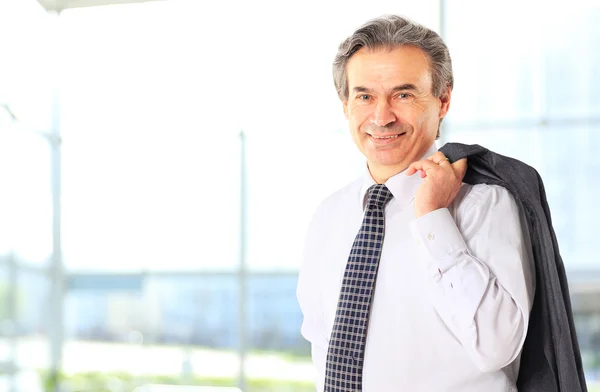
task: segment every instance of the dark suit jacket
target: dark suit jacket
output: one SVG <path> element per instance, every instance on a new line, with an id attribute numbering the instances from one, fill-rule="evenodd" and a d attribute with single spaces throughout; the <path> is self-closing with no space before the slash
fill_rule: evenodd
<path id="1" fill-rule="evenodd" d="M 587 391 L 579 348 L 574 325 L 566 276 L 552 224 L 543 184 L 536 170 L 520 161 L 494 153 L 478 145 L 467 145 L 449 142 L 440 149 L 452 162 L 468 157 L 468 167 L 464 182 L 471 184 L 485 183 L 502 186 L 512 194 L 524 210 L 527 218 L 531 240 L 536 276 L 536 290 L 530 317 L 529 327 L 523 349 L 517 387 L 520 392 L 580 392 Z"/>

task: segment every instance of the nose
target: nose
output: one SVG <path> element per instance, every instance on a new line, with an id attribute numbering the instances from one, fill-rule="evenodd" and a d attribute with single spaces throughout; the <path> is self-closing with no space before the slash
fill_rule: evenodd
<path id="1" fill-rule="evenodd" d="M 382 127 L 396 121 L 397 119 L 395 115 L 391 109 L 391 106 L 387 100 L 382 100 L 378 102 L 374 112 L 371 119 L 371 122 L 376 125 Z"/>

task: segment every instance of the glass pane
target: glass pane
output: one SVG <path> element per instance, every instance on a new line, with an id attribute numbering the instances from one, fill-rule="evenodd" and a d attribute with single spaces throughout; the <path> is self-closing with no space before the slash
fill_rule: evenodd
<path id="1" fill-rule="evenodd" d="M 75 50 L 68 50 L 62 103 L 63 161 L 63 209 L 65 266 L 73 270 L 134 271 L 145 270 L 232 270 L 239 264 L 240 145 L 235 113 L 224 102 L 235 90 L 221 86 L 230 76 L 214 77 L 218 69 L 228 73 L 227 61 L 210 61 L 205 54 L 211 48 L 197 49 L 199 34 L 183 32 L 179 26 L 192 27 L 191 20 L 174 5 L 166 3 L 69 11 L 64 14 L 64 46 Z M 173 25 L 157 35 L 155 23 L 164 17 L 164 23 Z M 111 34 L 98 32 L 107 23 L 111 25 Z M 131 20 L 136 20 L 136 31 L 131 30 Z M 193 26 L 204 26 L 200 21 L 194 19 Z M 131 44 L 136 46 L 136 54 L 131 53 Z M 173 20 L 167 15 L 175 11 Z"/>
<path id="2" fill-rule="evenodd" d="M 82 379 L 88 390 L 99 390 L 117 379 L 126 391 L 147 383 L 163 382 L 190 385 L 236 385 L 239 366 L 239 358 L 233 349 L 237 346 L 238 320 L 237 307 L 238 284 L 234 275 L 223 274 L 205 275 L 174 274 L 154 275 L 131 274 L 127 275 L 73 275 L 70 281 L 66 305 L 66 327 L 68 340 L 65 345 L 63 368 L 71 385 Z"/>
<path id="3" fill-rule="evenodd" d="M 570 287 L 573 309 L 582 358 L 586 376 L 590 381 L 595 380 L 600 387 L 600 288 L 598 284 L 600 280 L 600 273 L 593 274 L 596 280 L 596 288 L 590 289 L 589 283 L 590 273 L 586 271 L 585 275 L 574 273 L 570 275 Z"/>
<path id="4" fill-rule="evenodd" d="M 473 0 L 461 0 L 448 2 L 446 22 L 447 26 L 446 38 L 453 60 L 456 81 L 452 107 L 448 118 L 455 123 L 482 123 L 491 124 L 498 121 L 517 120 L 538 120 L 541 116 L 560 119 L 583 117 L 598 117 L 600 110 L 600 98 L 596 92 L 600 89 L 600 77 L 596 70 L 600 68 L 600 26 L 597 22 L 600 17 L 600 4 L 596 2 L 557 2 L 548 7 L 536 2 L 519 2 L 515 0 L 494 4 L 486 4 Z M 508 19 L 511 28 L 505 28 Z M 544 11 L 540 18 L 540 6 Z"/>
<path id="5" fill-rule="evenodd" d="M 248 316 L 247 335 L 251 354 L 246 358 L 246 374 L 249 385 L 255 386 L 257 391 L 314 391 L 314 370 L 310 357 L 310 345 L 299 333 L 302 317 L 296 298 L 296 290 L 297 278 L 296 274 L 265 273 L 251 275 L 248 284 L 248 295 L 246 296 Z M 269 382 L 258 389 L 258 380 L 268 380 Z"/>
<path id="6" fill-rule="evenodd" d="M 47 332 L 49 310 L 50 283 L 48 278 L 43 271 L 30 271 L 22 269 L 18 269 L 16 298 L 17 326 L 17 334 L 18 338 L 16 363 L 21 373 L 22 382 L 33 383 L 31 376 L 33 372 L 37 373 L 38 382 L 40 382 L 44 374 L 50 367 L 50 359 L 49 342 Z"/>
<path id="7" fill-rule="evenodd" d="M 0 194 L 0 248 L 0 254 L 5 254 L 12 251 L 17 259 L 22 262 L 41 264 L 47 264 L 52 251 L 52 210 L 50 152 L 50 145 L 45 139 L 32 133 L 18 123 L 0 125 L 0 180 L 3 190 Z"/>
<path id="8" fill-rule="evenodd" d="M 118 122 L 110 127 L 124 132 L 116 139 L 96 140 L 92 133 L 82 132 L 78 135 L 66 136 L 64 144 L 63 231 L 64 257 L 67 268 L 77 270 L 131 271 L 140 270 L 196 270 L 200 269 L 231 270 L 239 264 L 239 143 L 237 135 L 225 134 L 198 138 L 196 131 L 189 128 L 173 130 L 169 135 L 158 133 L 144 135 L 133 133 L 126 123 Z M 146 126 L 139 127 L 151 133 Z M 212 170 L 218 164 L 219 170 Z M 211 148 L 217 145 L 224 148 Z"/>
<path id="9" fill-rule="evenodd" d="M 359 177 L 365 168 L 364 160 L 353 143 L 349 132 L 322 132 L 316 144 L 312 137 L 298 138 L 293 135 L 249 135 L 247 145 L 247 162 L 246 166 L 248 199 L 247 254 L 249 267 L 253 270 L 297 270 L 300 266 L 302 250 L 307 225 L 320 202 L 329 195 Z M 274 137 L 285 148 L 273 148 L 271 143 Z M 295 146 L 288 149 L 284 146 Z"/>
<path id="10" fill-rule="evenodd" d="M 540 18 L 535 17 L 535 4 L 519 2 L 512 0 L 501 3 L 485 3 L 473 0 L 447 1 L 446 30 L 445 39 L 452 57 L 455 80 L 451 109 L 448 116 L 449 121 L 460 124 L 469 123 L 490 123 L 514 119 L 534 119 L 542 113 L 542 97 L 539 93 L 543 79 L 539 76 L 542 63 L 540 44 L 543 36 L 539 26 Z M 523 31 L 527 31 L 527 39 L 523 39 Z M 506 24 L 509 19 L 511 28 L 506 28 Z M 516 5 L 520 12 L 514 12 Z"/>
<path id="11" fill-rule="evenodd" d="M 591 117 L 596 119 L 600 118 L 600 75 L 598 71 L 600 67 L 600 33 L 600 3 L 596 2 L 562 2 L 562 4 L 547 8 L 551 12 L 547 12 L 542 19 L 544 35 L 544 52 L 543 63 L 546 70 L 545 74 L 543 94 L 545 98 L 548 115 L 552 118 Z"/>
<path id="12" fill-rule="evenodd" d="M 52 115 L 53 85 L 56 81 L 57 70 L 60 63 L 57 59 L 56 52 L 56 39 L 55 18 L 46 12 L 36 1 L 4 0 L 0 2 L 0 37 L 3 37 L 0 55 L 5 61 L 0 61 L 0 105 L 8 104 L 16 116 L 25 124 L 39 131 L 46 132 L 51 131 Z"/>

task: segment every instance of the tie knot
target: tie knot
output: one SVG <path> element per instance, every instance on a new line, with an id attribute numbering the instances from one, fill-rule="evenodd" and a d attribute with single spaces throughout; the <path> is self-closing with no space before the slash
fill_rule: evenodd
<path id="1" fill-rule="evenodd" d="M 386 204 L 393 196 L 389 190 L 385 185 L 381 184 L 377 184 L 370 187 L 367 192 L 367 200 L 366 209 L 371 210 L 377 208 L 383 209 Z"/>

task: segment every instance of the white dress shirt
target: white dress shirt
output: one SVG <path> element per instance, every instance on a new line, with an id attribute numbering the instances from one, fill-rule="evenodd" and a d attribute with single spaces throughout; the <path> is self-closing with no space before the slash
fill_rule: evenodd
<path id="1" fill-rule="evenodd" d="M 515 392 L 521 351 L 526 335 L 534 290 L 531 248 L 525 222 L 515 201 L 508 191 L 498 186 L 464 184 L 450 207 L 434 211 L 415 219 L 414 198 L 422 180 L 418 174 L 409 177 L 401 173 L 387 180 L 386 185 L 394 196 L 385 209 L 386 228 L 369 323 L 363 372 L 363 392 L 413 391 L 418 392 Z M 354 239 L 362 223 L 366 190 L 375 183 L 367 170 L 365 176 L 327 198 L 318 208 L 308 230 L 304 257 L 297 288 L 297 297 L 304 316 L 301 333 L 312 345 L 312 359 L 317 372 L 316 389 L 323 392 L 327 350 L 346 264 Z M 424 156 L 429 156 L 437 150 L 434 144 Z"/>

